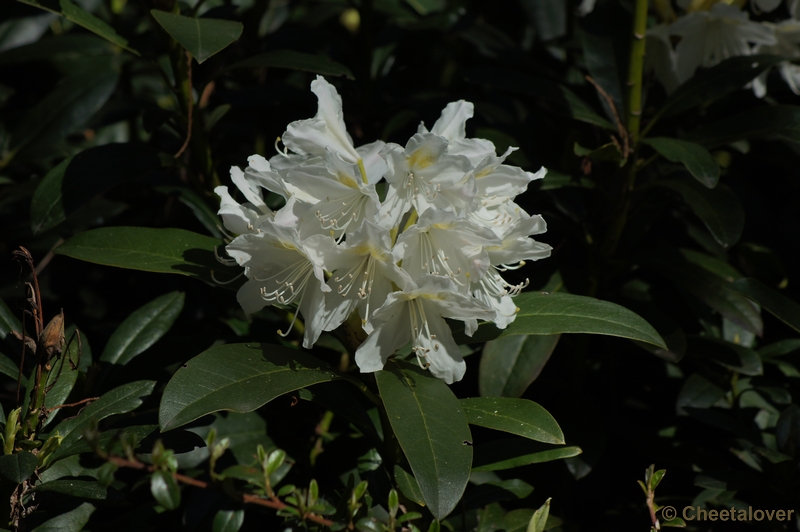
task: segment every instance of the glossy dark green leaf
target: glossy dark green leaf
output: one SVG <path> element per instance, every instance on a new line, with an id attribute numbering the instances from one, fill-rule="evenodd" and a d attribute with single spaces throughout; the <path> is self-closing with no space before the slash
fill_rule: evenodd
<path id="1" fill-rule="evenodd" d="M 616 126 L 596 113 L 589 104 L 579 98 L 576 94 L 566 87 L 546 78 L 531 76 L 507 69 L 486 67 L 471 69 L 464 74 L 465 79 L 470 82 L 488 85 L 502 90 L 534 97 L 555 105 L 566 111 L 575 120 L 587 123 L 615 131 L 617 130 Z"/>
<path id="2" fill-rule="evenodd" d="M 704 106 L 724 96 L 736 91 L 742 90 L 744 86 L 764 71 L 780 62 L 783 58 L 771 55 L 756 55 L 733 57 L 725 60 L 713 67 L 700 70 L 689 80 L 672 93 L 659 112 L 666 116 L 670 116 L 695 107 Z"/>
<path id="3" fill-rule="evenodd" d="M 540 39 L 548 41 L 566 34 L 567 14 L 568 5 L 560 0 L 521 0 L 521 5 L 525 11 L 530 21 L 534 26 Z"/>
<path id="4" fill-rule="evenodd" d="M 720 174 L 720 168 L 718 163 L 707 149 L 697 143 L 666 137 L 655 137 L 641 140 L 642 142 L 650 146 L 669 161 L 683 164 L 696 180 L 708 188 L 713 188 L 717 185 Z"/>
<path id="5" fill-rule="evenodd" d="M 521 397 L 530 384 L 537 378 L 548 361 L 559 340 L 560 335 L 515 335 L 492 340 L 486 343 L 482 352 L 479 371 L 479 387 L 481 396 L 488 397 Z"/>
<path id="6" fill-rule="evenodd" d="M 19 375 L 19 369 L 16 363 L 15 363 L 7 356 L 1 353 L 0 354 L 0 374 L 3 374 L 13 379 L 17 379 Z"/>
<path id="7" fill-rule="evenodd" d="M 641 341 L 665 348 L 664 341 L 646 321 L 631 311 L 619 305 L 589 297 L 558 293 L 527 292 L 520 295 L 514 300 L 520 310 L 517 314 L 515 321 L 503 330 L 499 330 L 491 324 L 482 324 L 472 338 L 466 337 L 461 333 L 456 336 L 458 343 L 469 343 L 485 341 L 498 337 L 523 334 L 544 335 L 552 335 L 564 333 L 583 333 L 616 336 Z"/>
<path id="8" fill-rule="evenodd" d="M 278 50 L 260 54 L 235 63 L 228 69 L 262 67 L 288 69 L 310 72 L 326 76 L 344 76 L 350 79 L 355 79 L 351 71 L 343 65 L 332 60 L 325 56 L 305 53 L 289 50 Z"/>
<path id="9" fill-rule="evenodd" d="M 690 337 L 687 351 L 691 354 L 714 362 L 722 366 L 739 372 L 745 375 L 756 376 L 763 374 L 763 365 L 758 352 L 752 349 L 714 338 L 704 337 Z"/>
<path id="10" fill-rule="evenodd" d="M 28 145 L 35 139 L 36 150 L 46 150 L 49 145 L 62 139 L 68 134 L 83 127 L 107 101 L 113 92 L 118 80 L 119 72 L 107 57 L 95 57 L 87 59 L 81 63 L 80 69 L 62 78 L 55 88 L 36 104 L 26 115 L 11 135 L 13 151 L 17 152 Z"/>
<path id="11" fill-rule="evenodd" d="M 515 439 L 499 440 L 475 446 L 475 456 L 472 467 L 472 471 L 493 471 L 509 469 L 522 466 L 567 458 L 579 455 L 582 451 L 579 447 L 571 446 L 555 447 L 525 439 Z"/>
<path id="12" fill-rule="evenodd" d="M 78 416 L 64 420 L 53 429 L 52 434 L 58 433 L 63 439 L 60 448 L 53 453 L 53 461 L 66 455 L 70 445 L 84 438 L 84 431 L 94 423 L 110 416 L 129 412 L 141 405 L 145 398 L 151 394 L 155 385 L 155 381 L 136 381 L 115 388 L 106 393 L 83 409 Z"/>
<path id="13" fill-rule="evenodd" d="M 792 404 L 783 411 L 780 416 L 775 429 L 777 446 L 780 451 L 794 457 L 800 456 L 800 407 L 794 404 Z"/>
<path id="14" fill-rule="evenodd" d="M 56 226 L 99 194 L 119 184 L 132 180 L 159 166 L 160 162 L 155 152 L 146 145 L 133 143 L 119 144 L 112 143 L 88 149 L 65 160 L 49 172 L 40 183 L 33 196 L 31 203 L 31 230 L 36 234 Z"/>
<path id="15" fill-rule="evenodd" d="M 777 105 L 773 106 L 759 106 L 699 127 L 688 134 L 686 138 L 712 148 L 736 141 L 753 139 L 778 140 L 794 143 L 800 142 L 800 106 Z"/>
<path id="16" fill-rule="evenodd" d="M 116 47 L 109 42 L 94 35 L 71 33 L 47 37 L 31 44 L 10 49 L 0 53 L 0 65 L 12 65 L 30 62 L 49 62 L 61 72 L 67 74 L 75 67 L 76 63 L 88 57 L 97 56 L 107 56 L 115 53 Z"/>
<path id="17" fill-rule="evenodd" d="M 108 495 L 108 488 L 95 481 L 66 479 L 64 480 L 55 480 L 37 485 L 33 490 L 37 492 L 48 492 L 59 493 L 85 499 L 100 500 L 106 499 Z"/>
<path id="18" fill-rule="evenodd" d="M 224 236 L 220 228 L 222 225 L 220 217 L 208 205 L 206 201 L 193 191 L 186 187 L 166 186 L 160 186 L 155 189 L 163 193 L 177 195 L 178 200 L 192 211 L 197 219 L 212 236 L 218 239 L 222 240 Z"/>
<path id="19" fill-rule="evenodd" d="M 509 479 L 482 483 L 468 489 L 461 503 L 468 509 L 475 508 L 481 508 L 487 505 L 495 502 L 522 499 L 530 495 L 533 491 L 533 486 L 519 479 Z"/>
<path id="20" fill-rule="evenodd" d="M 655 254 L 648 258 L 647 267 L 661 274 L 719 313 L 724 317 L 758 336 L 763 333 L 763 323 L 758 309 L 746 298 L 734 290 L 729 282 L 705 268 L 683 260 L 681 255 Z"/>
<path id="21" fill-rule="evenodd" d="M 497 528 L 509 532 L 527 532 L 531 520 L 535 512 L 533 509 L 518 509 L 507 513 L 498 523 Z M 560 526 L 563 522 L 562 520 L 549 514 L 543 530 L 548 530 Z"/>
<path id="22" fill-rule="evenodd" d="M 131 313 L 129 317 L 116 329 L 110 338 L 99 361 L 122 366 L 128 363 L 155 343 L 168 331 L 183 309 L 185 295 L 181 292 L 172 292 L 157 298 Z"/>
<path id="23" fill-rule="evenodd" d="M 225 410 L 248 412 L 258 408 L 282 394 L 315 384 L 340 378 L 330 366 L 306 352 L 268 344 L 232 344 L 213 347 L 190 360 L 175 373 L 165 388 L 159 411 L 159 421 L 163 431 L 181 426 L 209 413 Z"/>
<path id="24" fill-rule="evenodd" d="M 122 429 L 110 430 L 99 433 L 96 442 L 89 442 L 83 437 L 65 439 L 55 453 L 50 463 L 58 460 L 59 462 L 68 457 L 84 453 L 94 453 L 95 445 L 101 449 L 107 449 L 118 443 L 120 438 L 124 438 L 135 448 L 146 438 L 158 430 L 158 425 L 135 425 Z"/>
<path id="25" fill-rule="evenodd" d="M 669 180 L 656 183 L 679 193 L 697 217 L 701 219 L 718 243 L 725 247 L 729 247 L 737 243 L 741 236 L 744 226 L 744 211 L 741 204 L 733 191 L 725 185 L 719 185 L 711 191 L 693 180 Z"/>
<path id="26" fill-rule="evenodd" d="M 55 363 L 55 370 L 51 372 L 47 382 L 50 389 L 45 398 L 45 407 L 50 409 L 65 403 L 76 383 L 80 372 L 78 368 L 82 357 L 82 350 L 78 342 L 74 326 L 70 326 L 65 332 L 66 349 L 64 353 Z M 59 411 L 53 411 L 42 425 L 47 426 L 58 415 Z"/>
<path id="27" fill-rule="evenodd" d="M 55 253 L 86 261 L 110 266 L 162 273 L 171 273 L 196 277 L 212 282 L 210 271 L 220 272 L 216 277 L 222 281 L 230 279 L 239 273 L 239 269 L 224 266 L 215 258 L 215 249 L 223 244 L 220 240 L 181 229 L 159 229 L 136 227 L 105 227 L 84 232 L 74 236 L 55 249 Z"/>
<path id="28" fill-rule="evenodd" d="M 240 464 L 253 465 L 257 464 L 257 459 L 254 455 L 254 450 L 259 444 L 263 446 L 267 452 L 274 450 L 276 446 L 267 434 L 267 425 L 263 418 L 255 412 L 240 413 L 236 412 L 218 412 L 213 415 L 213 422 L 208 425 L 192 427 L 188 430 L 206 440 L 211 429 L 216 430 L 218 440 L 226 437 L 229 441 L 229 450 Z"/>
<path id="29" fill-rule="evenodd" d="M 30 477 L 35 470 L 38 464 L 37 457 L 31 453 L 26 451 L 22 451 L 0 456 L 0 476 L 15 484 L 19 484 Z"/>
<path id="30" fill-rule="evenodd" d="M 800 332 L 800 305 L 791 299 L 769 287 L 757 279 L 749 278 L 744 278 L 736 281 L 731 285 L 732 288 L 755 302 L 796 331 Z"/>
<path id="31" fill-rule="evenodd" d="M 676 408 L 678 415 L 687 415 L 684 407 L 703 408 L 710 408 L 725 398 L 725 391 L 704 377 L 698 374 L 692 374 L 684 383 L 678 395 L 676 403 Z"/>
<path id="32" fill-rule="evenodd" d="M 758 350 L 761 357 L 764 358 L 780 357 L 800 350 L 800 339 L 786 339 L 764 346 Z"/>
<path id="33" fill-rule="evenodd" d="M 161 506 L 168 510 L 173 510 L 180 507 L 181 495 L 180 489 L 173 475 L 165 471 L 157 471 L 152 474 L 150 486 L 152 495 Z"/>
<path id="34" fill-rule="evenodd" d="M 705 253 L 689 249 L 680 249 L 681 255 L 690 263 L 697 265 L 722 278 L 729 282 L 732 282 L 744 276 L 739 271 L 727 262 Z"/>
<path id="35" fill-rule="evenodd" d="M 467 421 L 459 401 L 444 382 L 416 366 L 401 362 L 389 361 L 382 371 L 375 374 L 378 387 L 392 429 L 410 465 L 424 499 L 434 517 L 441 520 L 453 510 L 460 499 L 468 482 L 472 457 L 471 436 Z"/>
<path id="36" fill-rule="evenodd" d="M 21 332 L 21 325 L 19 319 L 14 314 L 4 301 L 0 300 L 0 339 L 3 339 L 14 331 Z"/>
<path id="37" fill-rule="evenodd" d="M 613 101 L 615 109 L 612 109 L 608 102 L 599 92 L 596 96 L 606 112 L 606 116 L 611 120 L 615 120 L 615 115 L 624 117 L 620 69 L 616 59 L 613 40 L 610 35 L 597 33 L 590 31 L 580 31 L 580 38 L 587 69 L 594 80 Z"/>
<path id="38" fill-rule="evenodd" d="M 198 63 L 202 63 L 234 42 L 242 35 L 243 25 L 239 22 L 215 19 L 188 17 L 154 9 L 150 12 L 157 22 L 163 27 L 165 31 L 196 58 Z"/>
<path id="39" fill-rule="evenodd" d="M 59 515 L 45 522 L 33 529 L 33 532 L 81 532 L 89 521 L 92 514 L 96 509 L 92 504 L 87 502 L 82 504 L 73 510 Z"/>
<path id="40" fill-rule="evenodd" d="M 545 409 L 535 402 L 525 399 L 495 397 L 463 398 L 461 404 L 470 424 L 507 432 L 537 441 L 559 445 L 565 443 L 563 432 L 554 418 Z"/>
<path id="41" fill-rule="evenodd" d="M 23 3 L 47 10 L 60 15 L 72 22 L 90 31 L 116 45 L 133 53 L 139 55 L 137 51 L 128 46 L 128 41 L 116 33 L 114 29 L 103 21 L 68 0 L 19 0 Z"/>
<path id="42" fill-rule="evenodd" d="M 394 477 L 397 487 L 404 496 L 414 502 L 422 506 L 425 506 L 425 501 L 422 493 L 416 480 L 412 474 L 408 472 L 399 465 L 394 465 Z"/>
<path id="43" fill-rule="evenodd" d="M 244 521 L 244 510 L 219 510 L 215 516 L 212 525 L 212 532 L 238 532 Z"/>

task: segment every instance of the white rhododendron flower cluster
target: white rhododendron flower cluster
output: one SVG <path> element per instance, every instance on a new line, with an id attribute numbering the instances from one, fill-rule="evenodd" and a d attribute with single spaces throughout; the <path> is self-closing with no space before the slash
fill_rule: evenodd
<path id="1" fill-rule="evenodd" d="M 430 131 L 422 125 L 405 146 L 378 141 L 356 148 L 344 125 L 341 99 L 334 87 L 319 75 L 310 87 L 319 100 L 316 117 L 291 123 L 282 137 L 286 149 L 269 160 L 254 154 L 245 171 L 233 166 L 230 177 L 246 201 L 240 205 L 224 185 L 215 189 L 221 200 L 220 214 L 227 229 L 238 235 L 225 249 L 244 269 L 247 280 L 236 296 L 247 315 L 270 305 L 295 305 L 305 324 L 303 347 L 311 348 L 323 331 L 335 330 L 356 311 L 367 337 L 356 353 L 356 362 L 363 373 L 378 371 L 395 351 L 410 343 L 421 365 L 449 384 L 462 379 L 466 367 L 445 318 L 463 321 L 466 334 L 472 336 L 480 320 L 491 321 L 503 329 L 513 321 L 518 310 L 512 299 L 526 284 L 510 285 L 501 273 L 550 255 L 551 247 L 529 237 L 546 232 L 543 217 L 529 214 L 513 201 L 532 180 L 544 178 L 545 168 L 533 174 L 503 163 L 512 150 L 498 156 L 491 141 L 466 138 L 465 121 L 473 115 L 472 103 L 461 101 L 448 104 Z M 265 190 L 284 196 L 285 205 L 274 213 L 263 200 Z M 384 178 L 385 198 L 381 201 L 375 186 Z"/>

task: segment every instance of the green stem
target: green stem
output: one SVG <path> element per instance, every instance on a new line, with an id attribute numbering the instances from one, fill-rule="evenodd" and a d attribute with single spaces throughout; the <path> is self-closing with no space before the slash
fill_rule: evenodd
<path id="1" fill-rule="evenodd" d="M 645 38 L 647 27 L 648 0 L 636 0 L 628 78 L 628 105 L 627 128 L 630 140 L 633 146 L 638 141 L 640 126 L 642 107 L 643 69 L 645 54 Z"/>
<path id="2" fill-rule="evenodd" d="M 627 221 L 627 217 L 637 173 L 639 168 L 637 164 L 642 106 L 643 78 L 643 71 L 645 52 L 645 38 L 647 23 L 648 0 L 636 0 L 631 45 L 628 80 L 628 98 L 627 131 L 632 151 L 628 159 L 624 185 L 620 193 L 620 198 L 600 253 L 601 257 L 606 259 L 612 256 L 615 252 Z"/>

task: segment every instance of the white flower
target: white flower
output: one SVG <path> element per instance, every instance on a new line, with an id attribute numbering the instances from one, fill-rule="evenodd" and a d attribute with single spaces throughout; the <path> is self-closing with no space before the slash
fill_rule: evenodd
<path id="1" fill-rule="evenodd" d="M 226 251 L 240 265 L 245 267 L 245 274 L 248 280 L 238 291 L 237 300 L 247 315 L 252 314 L 268 305 L 287 305 L 296 304 L 305 321 L 304 347 L 309 348 L 317 341 L 326 318 L 323 293 L 330 290 L 325 281 L 321 258 L 324 249 L 329 249 L 333 244 L 329 237 L 315 235 L 301 242 L 296 230 L 265 221 L 255 232 L 241 235 L 235 239 L 226 247 Z"/>
<path id="2" fill-rule="evenodd" d="M 429 209 L 423 212 L 416 224 L 410 227 L 399 236 L 393 251 L 395 260 L 401 261 L 402 268 L 415 280 L 429 274 L 449 277 L 464 292 L 468 292 L 470 281 L 479 279 L 489 268 L 489 256 L 483 247 L 498 244 L 499 240 L 492 231 L 481 227 L 466 218 L 457 218 L 453 212 L 434 209 Z"/>
<path id="3" fill-rule="evenodd" d="M 413 206 L 419 215 L 431 207 L 453 210 L 460 213 L 469 208 L 477 191 L 474 179 L 467 175 L 472 168 L 468 157 L 447 154 L 448 142 L 446 138 L 430 133 L 417 133 L 410 139 L 405 148 L 395 144 L 388 144 L 383 152 L 389 164 L 389 169 L 385 177 L 389 185 L 386 197 L 381 207 L 379 215 L 380 225 L 390 228 L 398 225 L 403 215 Z"/>
<path id="4" fill-rule="evenodd" d="M 381 370 L 389 357 L 398 349 L 410 342 L 421 366 L 429 368 L 432 374 L 450 384 L 461 379 L 465 373 L 466 365 L 454 340 L 450 328 L 443 317 L 459 320 L 474 319 L 490 320 L 494 313 L 476 299 L 458 292 L 451 278 L 436 276 L 427 276 L 420 279 L 418 288 L 390 294 L 385 303 L 372 315 L 372 322 L 375 328 L 356 352 L 356 362 L 362 372 L 373 372 Z"/>
<path id="5" fill-rule="evenodd" d="M 288 149 L 298 154 L 324 156 L 326 148 L 336 153 L 345 161 L 357 164 L 361 157 L 354 148 L 352 139 L 346 129 L 343 118 L 342 107 L 342 101 L 335 88 L 321 76 L 317 77 L 311 84 L 311 89 L 318 97 L 318 111 L 314 118 L 291 123 L 282 137 L 284 143 Z"/>
<path id="6" fill-rule="evenodd" d="M 455 155 L 464 155 L 475 165 L 489 155 L 495 155 L 495 146 L 491 141 L 484 139 L 466 138 L 466 121 L 474 116 L 474 107 L 472 103 L 462 100 L 448 104 L 442 112 L 440 117 L 435 123 L 430 132 L 448 140 L 447 153 Z M 428 133 L 427 129 L 422 122 L 418 129 L 418 133 Z"/>
<path id="7" fill-rule="evenodd" d="M 680 84 L 691 78 L 698 67 L 711 67 L 730 57 L 752 54 L 751 44 L 776 44 L 772 28 L 749 20 L 746 13 L 733 6 L 718 2 L 708 11 L 698 11 L 690 13 L 676 20 L 670 27 L 670 34 L 680 36 L 681 40 L 676 47 L 676 74 Z"/>
<path id="8" fill-rule="evenodd" d="M 663 85 L 668 94 L 678 88 L 679 82 L 676 73 L 676 58 L 669 35 L 670 27 L 662 23 L 647 30 L 645 48 L 646 50 L 644 67 L 646 71 L 653 71 L 657 80 Z"/>
<path id="9" fill-rule="evenodd" d="M 760 45 L 756 47 L 755 53 L 780 55 L 787 59 L 778 65 L 779 72 L 794 94 L 800 95 L 800 66 L 789 61 L 800 59 L 800 21 L 789 19 L 781 22 L 776 25 L 772 25 L 776 41 L 775 45 Z M 753 81 L 754 92 L 760 98 L 766 94 L 766 83 L 768 72 L 764 72 Z"/>
<path id="10" fill-rule="evenodd" d="M 301 229 L 301 237 L 323 232 L 328 233 L 338 240 L 342 238 L 349 227 L 358 228 L 364 219 L 373 220 L 377 214 L 380 204 L 374 185 L 364 183 L 357 165 L 344 162 L 335 152 L 327 151 L 324 160 L 320 160 L 318 164 L 305 164 L 288 171 L 287 180 L 294 187 L 304 192 L 307 201 L 313 205 L 305 214 Z"/>
<path id="11" fill-rule="evenodd" d="M 328 283 L 334 289 L 326 294 L 326 305 L 329 312 L 329 321 L 325 326 L 325 330 L 332 330 L 341 325 L 353 311 L 357 309 L 362 320 L 362 326 L 365 332 L 370 333 L 373 328 L 370 321 L 371 313 L 383 304 L 390 293 L 397 289 L 391 285 L 393 283 L 403 291 L 415 285 L 410 276 L 396 265 L 391 251 L 392 243 L 389 231 L 365 219 L 357 230 L 347 235 L 347 241 L 323 257 L 325 269 L 334 273 Z"/>

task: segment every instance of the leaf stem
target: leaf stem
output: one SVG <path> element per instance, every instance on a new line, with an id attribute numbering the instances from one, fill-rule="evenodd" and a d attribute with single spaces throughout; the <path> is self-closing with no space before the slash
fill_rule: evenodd
<path id="1" fill-rule="evenodd" d="M 648 0 L 636 0 L 628 76 L 628 105 L 627 128 L 630 139 L 634 145 L 638 142 L 640 127 L 642 108 L 643 71 L 645 52 L 645 38 L 647 27 Z"/>

